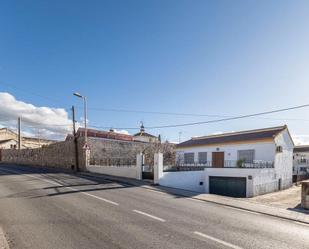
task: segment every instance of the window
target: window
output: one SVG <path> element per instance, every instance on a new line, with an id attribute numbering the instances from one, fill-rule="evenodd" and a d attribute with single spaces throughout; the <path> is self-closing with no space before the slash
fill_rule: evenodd
<path id="1" fill-rule="evenodd" d="M 207 152 L 198 152 L 198 160 L 199 164 L 206 164 L 207 162 Z"/>
<path id="2" fill-rule="evenodd" d="M 282 152 L 282 146 L 277 146 L 276 149 L 277 154 L 278 153 Z"/>
<path id="3" fill-rule="evenodd" d="M 306 163 L 306 159 L 305 156 L 302 155 L 300 159 L 300 163 Z"/>
<path id="4" fill-rule="evenodd" d="M 239 150 L 238 153 L 238 160 L 244 160 L 245 163 L 253 163 L 254 159 L 255 150 Z"/>
<path id="5" fill-rule="evenodd" d="M 184 153 L 184 163 L 187 164 L 194 164 L 194 153 Z"/>

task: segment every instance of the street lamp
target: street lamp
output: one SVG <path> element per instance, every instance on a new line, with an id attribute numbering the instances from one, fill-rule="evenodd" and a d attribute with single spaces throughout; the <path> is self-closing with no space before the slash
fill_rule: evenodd
<path id="1" fill-rule="evenodd" d="M 84 120 L 85 136 L 85 146 L 89 146 L 87 144 L 87 98 L 86 96 L 82 96 L 80 93 L 76 92 L 72 94 L 75 96 L 83 99 L 84 105 Z"/>

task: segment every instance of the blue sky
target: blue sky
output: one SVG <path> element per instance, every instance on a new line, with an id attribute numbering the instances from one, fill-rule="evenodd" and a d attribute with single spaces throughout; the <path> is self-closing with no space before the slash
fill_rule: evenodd
<path id="1" fill-rule="evenodd" d="M 17 99 L 34 105 L 68 109 L 72 104 L 81 105 L 80 101 L 72 96 L 72 91 L 78 91 L 87 96 L 89 100 L 89 107 L 115 109 L 220 115 L 231 116 L 270 110 L 309 103 L 309 28 L 309 2 L 292 0 L 262 1 L 205 1 L 160 0 L 72 1 L 10 1 L 2 0 L 0 11 L 0 92 L 9 92 Z M 172 141 L 178 141 L 179 132 L 182 131 L 182 140 L 198 135 L 203 135 L 216 132 L 233 131 L 288 124 L 291 134 L 301 136 L 303 140 L 309 132 L 309 107 L 301 110 L 242 120 L 188 127 L 154 130 L 148 132 L 162 135 Z M 119 127 L 137 127 L 142 120 L 146 126 L 184 123 L 214 119 L 210 117 L 182 116 L 99 111 L 89 108 L 89 125 Z M 78 117 L 82 117 L 82 110 L 78 108 Z"/>

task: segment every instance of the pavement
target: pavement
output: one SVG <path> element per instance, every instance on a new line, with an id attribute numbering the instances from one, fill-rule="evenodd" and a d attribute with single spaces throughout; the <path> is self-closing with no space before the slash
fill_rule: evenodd
<path id="1" fill-rule="evenodd" d="M 309 226 L 303 223 L 278 218 L 211 202 L 207 202 L 170 193 L 147 188 L 96 176 L 71 174 L 60 171 L 13 165 L 0 165 L 0 225 L 3 229 L 8 240 L 10 248 L 30 249 L 95 248 L 133 248 L 137 249 L 154 248 L 164 249 L 219 248 L 231 248 L 235 249 L 246 248 L 278 248 L 282 249 L 291 248 L 309 248 Z"/>
<path id="2" fill-rule="evenodd" d="M 116 177 L 107 175 L 103 175 L 91 173 L 80 173 L 83 175 L 96 178 L 101 178 L 124 183 L 149 189 L 156 191 L 160 191 L 180 196 L 188 197 L 197 200 L 214 203 L 226 206 L 237 208 L 244 210 L 255 212 L 280 218 L 309 224 L 309 210 L 305 210 L 300 207 L 301 189 L 300 185 L 281 191 L 263 195 L 252 198 L 234 198 L 211 194 L 202 194 L 186 190 L 171 188 L 152 184 L 152 181 L 143 181 L 121 177 Z"/>

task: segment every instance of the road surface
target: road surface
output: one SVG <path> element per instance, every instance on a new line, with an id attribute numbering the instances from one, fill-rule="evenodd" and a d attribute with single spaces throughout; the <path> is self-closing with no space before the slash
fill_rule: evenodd
<path id="1" fill-rule="evenodd" d="M 90 249 L 95 248 L 128 248 L 141 249 L 152 248 L 169 249 L 182 248 L 186 249 L 197 248 L 232 248 L 236 249 L 245 248 L 270 248 L 286 249 L 309 248 L 309 226 L 303 224 L 245 211 L 219 205 L 171 195 L 164 193 L 114 182 L 83 177 L 71 174 L 22 166 L 16 166 L 0 165 L 0 225 L 6 234 L 11 248 L 51 249 L 74 248 Z"/>

